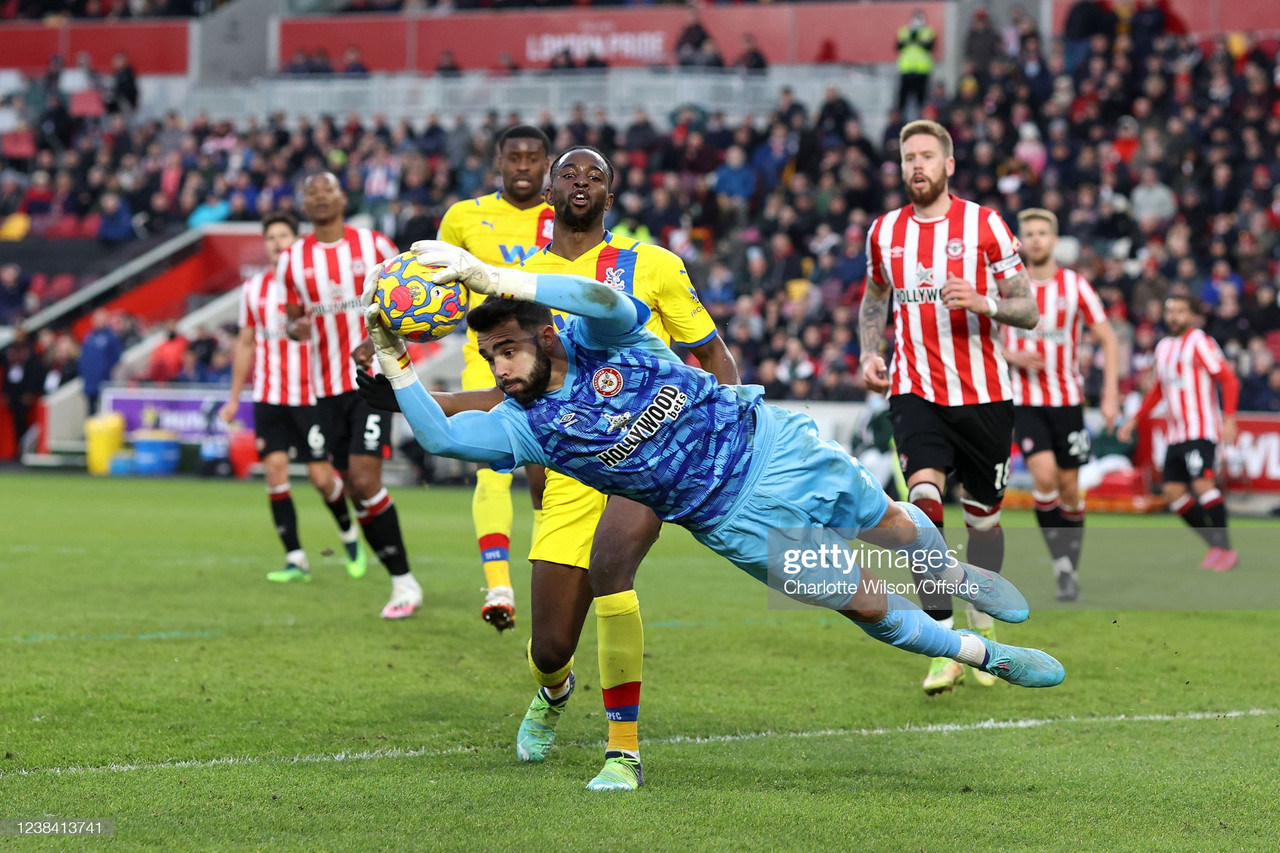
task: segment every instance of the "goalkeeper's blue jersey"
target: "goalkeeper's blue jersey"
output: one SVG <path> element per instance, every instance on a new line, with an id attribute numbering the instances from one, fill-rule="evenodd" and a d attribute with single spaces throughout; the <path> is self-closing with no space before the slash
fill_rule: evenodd
<path id="1" fill-rule="evenodd" d="M 659 517 L 697 531 L 710 529 L 735 506 L 748 480 L 752 461 L 751 440 L 763 391 L 759 386 L 723 386 L 713 375 L 682 363 L 662 340 L 643 327 L 649 310 L 637 301 L 638 323 L 625 338 L 605 344 L 592 340 L 583 320 L 571 317 L 560 334 L 569 361 L 564 385 L 524 407 L 510 397 L 492 411 L 511 440 L 515 467 L 532 462 L 554 469 L 606 494 L 632 498 L 651 507 Z"/>

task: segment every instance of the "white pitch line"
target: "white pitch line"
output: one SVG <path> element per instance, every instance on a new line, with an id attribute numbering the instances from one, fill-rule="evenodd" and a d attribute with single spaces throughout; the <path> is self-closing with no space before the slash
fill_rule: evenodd
<path id="1" fill-rule="evenodd" d="M 948 734 L 980 731 L 1024 729 L 1077 724 L 1157 723 L 1213 720 L 1280 715 L 1280 709 L 1255 709 L 1218 712 L 1190 712 L 1175 714 L 1129 715 L 1001 720 L 990 719 L 973 723 L 909 724 L 897 727 L 849 729 L 829 729 L 795 732 L 756 732 L 703 736 L 676 735 L 642 740 L 645 745 L 691 745 L 739 742 L 768 739 L 807 739 L 829 737 L 877 737 L 898 734 Z M 39 768 L 0 771 L 0 777 L 44 774 L 71 775 L 207 768 L 264 764 L 313 764 L 442 757 L 498 748 L 506 750 L 508 745 L 499 747 L 461 746 L 439 749 L 392 749 L 307 755 L 282 758 L 248 756 L 100 765 Z M 586 748 L 603 748 L 605 742 L 572 742 L 562 746 Z"/>

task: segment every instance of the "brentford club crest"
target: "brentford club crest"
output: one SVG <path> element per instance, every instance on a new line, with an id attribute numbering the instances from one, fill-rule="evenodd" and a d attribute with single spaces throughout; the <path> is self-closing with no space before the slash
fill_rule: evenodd
<path id="1" fill-rule="evenodd" d="M 958 238 L 952 238 L 947 243 L 945 249 L 948 258 L 955 260 L 963 256 L 965 249 L 963 241 Z"/>
<path id="2" fill-rule="evenodd" d="M 622 377 L 619 371 L 611 367 L 602 367 L 593 374 L 592 381 L 592 386 L 597 393 L 603 397 L 608 398 L 614 397 L 621 391 L 623 383 Z"/>

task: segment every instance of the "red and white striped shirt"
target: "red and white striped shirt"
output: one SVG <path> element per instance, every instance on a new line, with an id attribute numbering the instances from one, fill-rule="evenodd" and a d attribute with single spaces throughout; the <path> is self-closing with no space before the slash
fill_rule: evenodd
<path id="1" fill-rule="evenodd" d="M 1041 318 L 1034 329 L 1028 330 L 1006 326 L 1002 328 L 1004 348 L 1010 352 L 1028 352 L 1040 355 L 1045 365 L 1038 371 L 1009 366 L 1014 405 L 1042 407 L 1078 406 L 1082 404 L 1082 380 L 1079 373 L 1077 351 L 1082 322 L 1091 326 L 1106 321 L 1105 308 L 1089 282 L 1072 270 L 1060 268 L 1050 281 L 1031 281 Z"/>
<path id="2" fill-rule="evenodd" d="M 916 218 L 910 205 L 883 215 L 872 224 L 868 240 L 869 276 L 878 285 L 891 284 L 894 290 L 895 347 L 890 369 L 890 395 L 911 393 L 945 407 L 1009 400 L 1012 395 L 1007 368 L 997 340 L 997 322 L 966 310 L 944 308 L 939 300 L 943 285 L 952 274 L 973 283 L 978 295 L 998 295 L 996 281 L 1009 278 L 1024 269 L 1015 237 L 996 211 L 954 196 L 947 215 L 927 222 Z"/>
<path id="3" fill-rule="evenodd" d="M 1165 407 L 1169 430 L 1167 438 L 1170 445 L 1200 439 L 1218 442 L 1220 435 L 1220 413 L 1214 379 L 1229 369 L 1223 354 L 1217 343 L 1200 329 L 1192 329 L 1179 336 L 1163 338 L 1157 345 L 1155 353 L 1155 375 Z M 1234 413 L 1234 399 L 1229 407 Z M 1229 384 L 1234 385 L 1234 376 Z"/>
<path id="4" fill-rule="evenodd" d="M 312 233 L 297 241 L 280 258 L 277 275 L 288 293 L 288 304 L 302 306 L 311 318 L 313 326 L 313 360 L 317 396 L 323 398 L 357 390 L 355 365 L 351 357 L 352 350 L 367 336 L 360 298 L 365 276 L 372 267 L 398 254 L 395 246 L 381 233 L 369 229 L 346 226 L 343 238 L 335 243 L 320 243 Z"/>
<path id="5" fill-rule="evenodd" d="M 268 271 L 254 276 L 243 285 L 239 316 L 240 328 L 254 328 L 255 340 L 253 402 L 277 405 L 308 406 L 317 404 L 312 375 L 310 342 L 293 341 L 286 333 L 286 294 L 273 272 Z"/>

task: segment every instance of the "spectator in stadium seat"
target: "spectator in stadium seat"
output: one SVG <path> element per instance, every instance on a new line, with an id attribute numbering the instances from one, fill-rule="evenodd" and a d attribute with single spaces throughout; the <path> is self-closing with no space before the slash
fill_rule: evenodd
<path id="1" fill-rule="evenodd" d="M 1178 209 L 1177 200 L 1172 190 L 1160 181 L 1158 172 L 1154 166 L 1148 166 L 1142 169 L 1140 181 L 1130 194 L 1134 216 L 1139 223 L 1149 220 L 1163 225 L 1172 219 Z"/>
<path id="2" fill-rule="evenodd" d="M 100 220 L 97 236 L 101 242 L 109 246 L 115 245 L 130 241 L 137 237 L 132 224 L 132 215 L 127 202 L 116 192 L 108 192 L 103 194 L 99 202 Z"/>
<path id="3" fill-rule="evenodd" d="M 734 63 L 734 67 L 751 73 L 759 73 L 768 69 L 768 61 L 758 47 L 755 36 L 750 33 L 744 33 L 741 38 L 742 44 L 742 52 Z"/>
<path id="4" fill-rule="evenodd" d="M 1254 297 L 1254 307 L 1249 313 L 1250 324 L 1257 333 L 1263 335 L 1273 331 L 1280 330 L 1280 305 L 1277 304 L 1276 291 L 1272 286 L 1265 285 L 1258 288 Z"/>
<path id="5" fill-rule="evenodd" d="M 573 58 L 571 51 L 566 48 L 553 56 L 548 64 L 548 69 L 552 71 L 560 71 L 573 70 L 578 67 Z M 547 134 L 553 138 L 555 134 Z"/>
<path id="6" fill-rule="evenodd" d="M 43 170 L 37 170 L 32 176 L 30 184 L 24 194 L 18 211 L 29 216 L 38 216 L 49 214 L 52 210 L 53 190 L 48 172 Z"/>
<path id="7" fill-rule="evenodd" d="M 314 74 L 330 74 L 334 71 L 331 59 L 326 47 L 317 47 L 313 52 L 310 57 L 307 64 L 309 73 Z"/>
<path id="8" fill-rule="evenodd" d="M 966 35 L 962 58 L 980 72 L 991 67 L 993 60 L 1003 55 L 1002 37 L 991 24 L 986 8 L 978 8 L 973 13 L 969 29 Z"/>
<path id="9" fill-rule="evenodd" d="M 462 70 L 458 63 L 454 54 L 451 49 L 445 49 L 440 52 L 435 69 L 436 76 L 447 78 L 455 78 L 461 75 Z"/>
<path id="10" fill-rule="evenodd" d="M 1280 412 L 1280 366 L 1273 366 L 1265 375 L 1265 386 L 1257 390 L 1252 397 L 1248 408 L 1265 412 Z"/>
<path id="11" fill-rule="evenodd" d="M 26 300 L 30 285 L 30 279 L 17 264 L 8 263 L 0 267 L 0 326 L 15 325 L 22 319 L 26 312 Z"/>
<path id="12" fill-rule="evenodd" d="M 343 57 L 343 64 L 341 73 L 350 76 L 365 76 L 369 74 L 370 70 L 363 61 L 362 53 L 359 47 L 352 45 L 345 50 Z"/>
<path id="13" fill-rule="evenodd" d="M 231 215 L 232 209 L 230 202 L 224 197 L 215 192 L 209 192 L 204 195 L 199 205 L 189 215 L 187 219 L 187 227 L 193 228 L 227 221 Z M 104 222 L 106 214 L 104 209 Z"/>
<path id="14" fill-rule="evenodd" d="M 110 112 L 130 114 L 137 108 L 139 101 L 139 92 L 136 73 L 124 51 L 117 51 L 112 58 L 112 74 L 106 98 L 107 107 Z"/>
<path id="15" fill-rule="evenodd" d="M 23 179 L 20 173 L 12 170 L 5 170 L 0 176 L 0 220 L 19 210 L 25 195 L 23 184 Z"/>
<path id="16" fill-rule="evenodd" d="M 633 152 L 642 151 L 647 152 L 652 150 L 660 143 L 661 138 L 643 107 L 636 109 L 631 122 L 624 133 L 624 147 Z"/>
<path id="17" fill-rule="evenodd" d="M 308 74 L 311 70 L 311 66 L 309 58 L 305 50 L 299 47 L 285 66 L 283 70 L 284 74 L 299 75 Z"/>
<path id="18" fill-rule="evenodd" d="M 1205 332 L 1230 354 L 1233 348 L 1229 348 L 1229 343 L 1234 341 L 1234 348 L 1243 349 L 1253 333 L 1247 317 L 1242 314 L 1239 293 L 1235 288 L 1228 285 L 1221 288 L 1219 304 L 1215 308 L 1204 328 Z"/>
<path id="19" fill-rule="evenodd" d="M 499 72 L 511 76 L 519 75 L 523 69 L 509 52 L 503 52 L 499 58 Z"/>
<path id="20" fill-rule="evenodd" d="M 674 47 L 677 65 L 688 67 L 697 65 L 697 58 L 704 45 L 711 37 L 702 24 L 699 10 L 695 6 L 690 6 L 688 14 L 688 21 L 678 36 Z"/>

